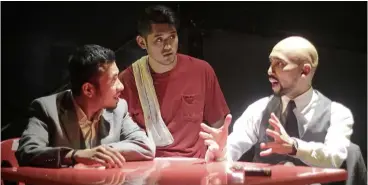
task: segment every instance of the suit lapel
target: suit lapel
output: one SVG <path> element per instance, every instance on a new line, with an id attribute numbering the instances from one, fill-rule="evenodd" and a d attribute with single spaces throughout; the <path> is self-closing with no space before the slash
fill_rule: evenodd
<path id="1" fill-rule="evenodd" d="M 112 123 L 113 115 L 114 114 L 108 111 L 104 110 L 103 111 L 98 127 L 98 139 L 99 143 L 97 143 L 98 145 L 103 144 L 105 144 L 107 141 L 111 127 L 110 123 Z"/>
<path id="2" fill-rule="evenodd" d="M 77 121 L 77 118 L 75 109 L 72 100 L 72 95 L 70 91 L 66 91 L 68 92 L 62 94 L 58 99 L 57 101 L 59 105 L 58 107 L 60 126 L 64 129 L 64 133 L 66 136 L 72 148 L 77 149 L 81 149 L 81 136 L 82 138 L 81 130 Z"/>

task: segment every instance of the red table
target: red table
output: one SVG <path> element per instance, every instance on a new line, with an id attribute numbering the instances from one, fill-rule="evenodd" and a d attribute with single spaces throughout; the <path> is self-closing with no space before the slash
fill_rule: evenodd
<path id="1" fill-rule="evenodd" d="M 295 185 L 332 182 L 346 180 L 347 174 L 345 170 L 339 169 L 328 169 L 309 167 L 295 167 L 279 165 L 273 165 L 254 163 L 243 163 L 237 162 L 236 164 L 244 165 L 248 167 L 266 167 L 272 170 L 272 177 L 251 177 L 242 175 L 242 173 L 234 173 L 228 169 L 229 163 L 221 162 L 205 163 L 202 159 L 182 158 L 157 158 L 153 161 L 137 162 L 130 162 L 125 164 L 124 168 L 120 169 L 74 169 L 70 168 L 58 169 L 52 169 L 25 167 L 13 168 L 1 168 L 1 176 L 3 180 L 26 182 L 26 184 L 53 185 L 62 185 L 66 184 L 83 185 L 100 185 L 104 184 L 109 185 L 127 184 L 138 185 L 144 184 L 175 185 L 183 184 L 190 185 L 209 185 L 232 184 L 265 185 L 291 184 Z"/>

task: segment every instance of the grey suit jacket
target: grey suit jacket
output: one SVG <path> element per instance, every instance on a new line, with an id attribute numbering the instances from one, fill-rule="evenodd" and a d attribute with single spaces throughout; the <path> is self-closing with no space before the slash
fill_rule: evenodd
<path id="1" fill-rule="evenodd" d="M 28 124 L 19 141 L 19 146 L 15 154 L 20 166 L 37 166 L 53 168 L 63 167 L 62 160 L 68 152 L 73 149 L 85 149 L 85 146 L 81 130 L 77 120 L 76 112 L 73 104 L 71 91 L 67 90 L 59 93 L 44 97 L 38 98 L 31 103 Z M 97 135 L 99 144 L 106 144 L 120 151 L 127 161 L 144 160 L 153 160 L 155 153 L 155 144 L 149 140 L 145 132 L 137 124 L 133 122 L 127 111 L 128 109 L 126 100 L 120 99 L 116 108 L 112 110 L 104 109 L 98 126 Z"/>

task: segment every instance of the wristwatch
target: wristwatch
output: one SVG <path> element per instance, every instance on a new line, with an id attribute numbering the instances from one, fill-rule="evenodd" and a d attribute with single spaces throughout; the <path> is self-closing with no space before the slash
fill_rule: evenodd
<path id="1" fill-rule="evenodd" d="M 71 155 L 72 166 L 74 166 L 76 163 L 75 154 L 77 151 L 78 150 L 74 150 Z"/>
<path id="2" fill-rule="evenodd" d="M 292 152 L 288 154 L 294 156 L 297 154 L 298 147 L 298 143 L 296 139 L 294 138 L 292 138 L 293 142 L 292 147 Z"/>

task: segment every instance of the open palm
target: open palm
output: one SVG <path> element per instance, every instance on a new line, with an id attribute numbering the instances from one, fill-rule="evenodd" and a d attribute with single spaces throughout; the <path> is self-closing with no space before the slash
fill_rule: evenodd
<path id="1" fill-rule="evenodd" d="M 228 129 L 232 119 L 232 115 L 228 114 L 225 119 L 223 126 L 217 129 L 218 128 L 213 128 L 206 125 L 206 124 L 202 123 L 201 126 L 203 130 L 199 133 L 201 137 L 205 140 L 205 145 L 209 146 L 208 147 L 208 151 L 206 155 L 211 155 L 210 157 L 206 156 L 206 161 L 208 158 L 212 158 L 208 160 L 212 160 L 214 158 L 221 158 L 224 153 L 224 149 L 226 146 L 228 134 Z"/>

